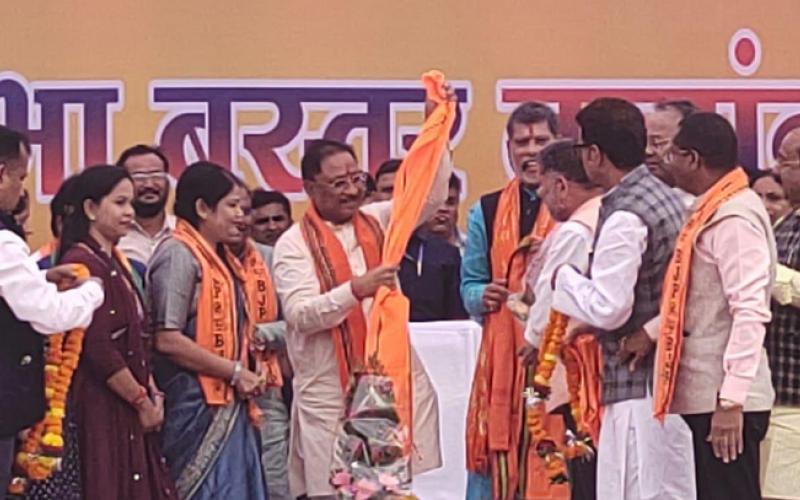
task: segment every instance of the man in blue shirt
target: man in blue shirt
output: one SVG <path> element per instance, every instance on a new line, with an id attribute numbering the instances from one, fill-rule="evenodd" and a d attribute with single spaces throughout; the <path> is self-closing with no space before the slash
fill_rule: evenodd
<path id="1" fill-rule="evenodd" d="M 506 124 L 507 142 L 507 153 L 516 178 L 509 182 L 519 179 L 519 234 L 521 239 L 530 234 L 535 224 L 542 203 L 536 194 L 540 179 L 539 153 L 558 137 L 558 118 L 554 111 L 546 105 L 538 102 L 527 102 L 518 106 L 511 114 Z M 485 315 L 497 313 L 505 303 L 509 293 L 507 280 L 493 277 L 507 275 L 506 270 L 493 273 L 491 266 L 491 252 L 494 235 L 495 222 L 502 189 L 483 196 L 469 211 L 467 226 L 467 242 L 461 270 L 461 293 L 466 310 L 474 318 L 482 322 Z M 471 500 L 482 500 L 492 498 L 492 474 L 505 466 L 493 466 L 488 470 L 480 470 L 467 462 L 470 469 L 467 498 Z M 489 451 L 491 462 L 509 465 L 517 460 L 509 460 L 508 454 L 516 454 L 520 457 L 527 455 L 527 450 L 493 450 Z M 487 450 L 473 450 L 469 446 L 476 446 L 472 440 L 468 440 L 468 456 L 484 455 Z M 524 480 L 516 484 L 506 484 L 502 489 L 515 490 L 523 487 Z M 495 424 L 488 418 L 480 427 L 489 428 Z M 488 345 L 481 345 L 482 356 L 487 354 Z M 519 363 L 515 356 L 506 363 Z M 490 337 L 485 331 L 483 338 L 484 343 Z M 483 374 L 482 378 L 491 380 L 491 375 Z M 521 405 L 522 397 L 520 393 L 519 400 Z M 471 414 L 477 410 L 472 407 Z"/>

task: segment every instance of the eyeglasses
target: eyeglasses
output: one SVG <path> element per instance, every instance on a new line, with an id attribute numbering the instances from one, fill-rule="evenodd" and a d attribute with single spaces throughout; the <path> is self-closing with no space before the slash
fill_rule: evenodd
<path id="1" fill-rule="evenodd" d="M 325 185 L 337 192 L 344 192 L 351 184 L 357 188 L 365 188 L 367 180 L 367 175 L 364 171 L 347 176 L 340 177 L 330 182 L 326 181 L 315 180 L 316 183 Z"/>
<path id="2" fill-rule="evenodd" d="M 140 172 L 132 173 L 131 176 L 134 182 L 146 182 L 151 180 L 156 181 L 166 180 L 168 178 L 168 174 L 163 171 L 155 171 L 151 172 Z"/>
<path id="3" fill-rule="evenodd" d="M 574 149 L 581 149 L 588 148 L 594 145 L 595 144 L 589 143 L 576 142 L 573 146 Z"/>
<path id="4" fill-rule="evenodd" d="M 685 150 L 672 148 L 665 153 L 664 158 L 665 162 L 670 163 L 674 163 L 675 159 L 676 159 L 675 155 L 686 156 L 690 156 L 693 152 L 690 150 Z"/>

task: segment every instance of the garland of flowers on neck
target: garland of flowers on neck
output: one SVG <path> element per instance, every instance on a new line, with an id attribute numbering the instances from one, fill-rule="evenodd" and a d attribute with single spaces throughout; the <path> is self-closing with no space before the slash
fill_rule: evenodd
<path id="1" fill-rule="evenodd" d="M 63 420 L 66 414 L 66 402 L 73 375 L 78 366 L 85 333 L 85 329 L 75 329 L 68 332 L 48 336 L 44 370 L 46 409 L 45 417 L 30 429 L 15 458 L 15 470 L 20 474 L 13 477 L 9 483 L 8 492 L 14 495 L 23 495 L 32 481 L 43 481 L 49 478 L 55 471 L 60 469 L 62 456 L 64 451 Z M 75 265 L 73 270 L 78 280 L 89 278 L 89 271 L 85 266 Z"/>
<path id="2" fill-rule="evenodd" d="M 590 458 L 594 453 L 588 428 L 581 413 L 579 397 L 580 373 L 577 359 L 567 350 L 563 348 L 569 318 L 551 309 L 548 323 L 545 329 L 534 377 L 533 386 L 526 388 L 524 396 L 527 410 L 527 424 L 539 456 L 544 459 L 548 476 L 551 482 L 555 484 L 567 482 L 566 461 L 580 457 Z M 566 446 L 551 436 L 544 427 L 546 412 L 545 403 L 551 392 L 550 382 L 560 353 L 566 369 L 571 414 L 577 426 L 577 436 L 568 430 L 566 434 Z"/>

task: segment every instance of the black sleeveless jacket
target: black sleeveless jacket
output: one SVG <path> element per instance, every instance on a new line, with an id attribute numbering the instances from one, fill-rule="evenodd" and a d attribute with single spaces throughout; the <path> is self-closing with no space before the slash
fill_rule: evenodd
<path id="1" fill-rule="evenodd" d="M 30 324 L 17 319 L 4 298 L 0 297 L 0 438 L 9 437 L 43 419 L 45 409 L 44 380 L 44 337 L 33 330 Z M 0 215 L 0 230 L 19 233 L 17 225 Z M 36 296 L 29 299 L 36 300 Z"/>

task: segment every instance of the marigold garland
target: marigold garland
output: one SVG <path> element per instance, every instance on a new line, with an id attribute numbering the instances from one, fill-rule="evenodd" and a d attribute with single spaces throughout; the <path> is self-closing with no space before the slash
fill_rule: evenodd
<path id="1" fill-rule="evenodd" d="M 7 491 L 13 495 L 23 495 L 31 481 L 42 481 L 48 479 L 60 466 L 64 449 L 63 422 L 66 412 L 66 400 L 74 372 L 78 366 L 85 333 L 85 329 L 75 329 L 65 333 L 48 336 L 44 370 L 45 380 L 45 395 L 47 408 L 44 419 L 31 428 L 15 458 L 15 470 L 20 474 L 12 478 Z M 89 270 L 84 265 L 74 265 L 74 273 L 79 280 L 89 278 Z"/>
<path id="2" fill-rule="evenodd" d="M 534 377 L 533 386 L 526 389 L 525 394 L 527 413 L 527 423 L 538 454 L 544 459 L 548 476 L 553 484 L 567 482 L 566 460 L 593 455 L 591 439 L 580 408 L 579 394 L 580 374 L 576 359 L 566 350 L 562 350 L 569 319 L 564 315 L 551 309 L 547 326 L 544 333 Z M 546 415 L 545 403 L 551 392 L 550 381 L 560 354 L 567 368 L 567 379 L 571 413 L 578 427 L 578 436 L 573 435 L 569 430 L 566 434 L 566 447 L 551 436 L 544 428 L 544 419 Z"/>

